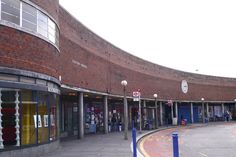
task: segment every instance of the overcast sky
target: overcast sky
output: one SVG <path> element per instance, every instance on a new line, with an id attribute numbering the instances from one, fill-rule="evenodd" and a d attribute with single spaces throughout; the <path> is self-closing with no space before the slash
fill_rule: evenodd
<path id="1" fill-rule="evenodd" d="M 236 0 L 60 0 L 61 5 L 87 27 L 101 37 L 127 52 L 157 64 L 184 71 L 219 76 L 236 77 Z"/>

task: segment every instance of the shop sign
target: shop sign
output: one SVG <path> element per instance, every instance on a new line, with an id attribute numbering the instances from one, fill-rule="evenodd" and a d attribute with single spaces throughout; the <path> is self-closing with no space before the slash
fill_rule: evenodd
<path id="1" fill-rule="evenodd" d="M 55 94 L 60 94 L 60 90 L 55 88 L 48 87 L 48 92 L 57 93 Z"/>
<path id="2" fill-rule="evenodd" d="M 134 91 L 133 94 L 133 101 L 139 101 L 140 99 L 140 95 L 141 95 L 139 91 Z"/>

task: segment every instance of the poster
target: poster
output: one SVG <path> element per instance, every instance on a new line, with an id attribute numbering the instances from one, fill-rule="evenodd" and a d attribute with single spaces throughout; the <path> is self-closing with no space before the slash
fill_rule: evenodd
<path id="1" fill-rule="evenodd" d="M 51 126 L 55 126 L 55 120 L 54 115 L 51 114 L 50 116 Z"/>
<path id="2" fill-rule="evenodd" d="M 41 115 L 38 115 L 38 128 L 42 127 Z M 34 123 L 36 129 L 37 127 L 37 115 L 34 115 Z"/>
<path id="3" fill-rule="evenodd" d="M 48 127 L 48 115 L 44 115 L 44 127 Z"/>

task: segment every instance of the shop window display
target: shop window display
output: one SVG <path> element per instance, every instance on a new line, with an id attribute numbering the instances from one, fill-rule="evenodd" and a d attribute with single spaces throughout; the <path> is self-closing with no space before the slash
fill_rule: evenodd
<path id="1" fill-rule="evenodd" d="M 122 118 L 123 113 L 121 107 L 121 105 L 117 104 L 111 104 L 113 105 L 109 105 L 108 118 L 108 130 L 109 132 L 116 131 L 122 131 L 123 127 L 122 129 L 123 123 L 123 116 Z"/>
<path id="2" fill-rule="evenodd" d="M 49 124 L 48 107 L 47 102 L 48 94 L 41 92 L 39 92 L 38 99 L 38 119 L 39 123 L 38 130 L 38 143 L 43 143 L 48 142 L 49 136 L 49 127 L 48 122 Z"/>
<path id="3" fill-rule="evenodd" d="M 1 108 L 2 118 L 1 116 L 2 124 L 2 135 L 3 143 L 0 144 L 1 145 L 3 146 L 0 146 L 6 148 L 14 146 L 17 144 L 16 136 L 17 138 L 16 129 L 16 115 L 15 117 L 16 109 L 16 91 L 1 91 L 1 101 L 2 101 L 1 105 L 2 109 Z"/>
<path id="4" fill-rule="evenodd" d="M 37 114 L 36 106 L 37 107 L 36 95 L 37 97 L 36 92 L 30 91 L 22 91 L 21 93 L 21 97 L 22 115 L 22 137 L 21 141 L 22 145 L 36 144 L 37 128 L 37 121 L 36 123 L 37 118 L 35 117 Z M 38 122 L 40 119 L 40 117 L 38 117 Z"/>
<path id="5" fill-rule="evenodd" d="M 101 105 L 103 104 L 95 104 L 89 105 L 91 104 L 86 104 L 86 108 L 85 121 L 85 133 L 91 133 L 102 132 L 103 130 L 104 125 L 103 122 L 103 113 Z"/>
<path id="6" fill-rule="evenodd" d="M 56 95 L 57 94 L 52 94 L 49 96 L 50 110 L 50 115 L 49 119 L 50 118 L 49 120 L 50 124 L 49 122 L 50 128 L 50 141 L 55 140 L 57 137 L 57 111 L 58 107 L 57 106 L 59 99 Z"/>
<path id="7" fill-rule="evenodd" d="M 0 121 L 2 121 L 0 124 L 0 149 L 10 149 L 13 147 L 31 145 L 49 142 L 49 131 L 50 133 L 50 139 L 54 141 L 57 137 L 57 117 L 59 100 L 57 95 L 45 92 L 41 92 L 28 90 L 8 89 L 0 89 Z"/>

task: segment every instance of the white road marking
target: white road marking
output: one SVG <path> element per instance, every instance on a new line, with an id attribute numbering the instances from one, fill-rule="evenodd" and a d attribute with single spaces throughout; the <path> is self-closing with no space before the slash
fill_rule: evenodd
<path id="1" fill-rule="evenodd" d="M 199 154 L 205 157 L 209 157 L 207 155 L 200 152 L 199 153 Z"/>

